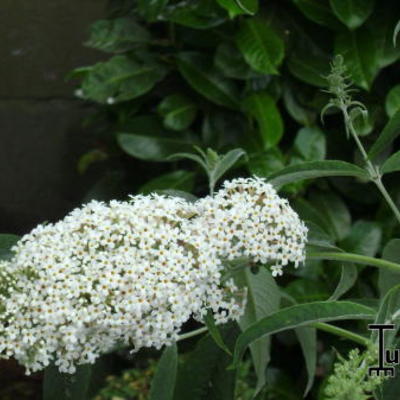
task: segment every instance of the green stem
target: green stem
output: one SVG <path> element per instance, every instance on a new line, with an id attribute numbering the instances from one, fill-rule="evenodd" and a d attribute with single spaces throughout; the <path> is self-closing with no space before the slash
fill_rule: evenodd
<path id="1" fill-rule="evenodd" d="M 320 330 L 348 339 L 365 346 L 369 346 L 370 340 L 360 335 L 339 327 L 325 323 L 314 323 L 312 326 Z"/>
<path id="2" fill-rule="evenodd" d="M 375 182 L 376 185 L 385 199 L 389 206 L 392 210 L 396 217 L 400 224 L 400 212 L 398 208 L 387 191 L 385 187 L 382 182 L 381 178 L 379 177 Z"/>
<path id="3" fill-rule="evenodd" d="M 196 330 L 180 335 L 179 336 L 177 341 L 185 340 L 186 339 L 196 336 L 205 332 L 209 330 L 208 329 L 207 327 L 203 327 Z"/>
<path id="4" fill-rule="evenodd" d="M 399 264 L 382 259 L 375 258 L 352 253 L 328 252 L 316 252 L 307 254 L 307 258 L 312 259 L 343 261 L 352 262 L 358 264 L 373 266 L 390 270 L 396 272 L 400 273 L 400 264 Z"/>
<path id="5" fill-rule="evenodd" d="M 352 120 L 348 113 L 346 104 L 342 104 L 341 109 L 344 116 L 345 124 L 347 130 L 353 137 L 358 147 L 367 166 L 367 170 L 369 174 L 371 179 L 377 187 L 380 192 L 393 212 L 395 216 L 400 224 L 400 212 L 390 195 L 386 189 L 382 181 L 378 168 L 374 166 L 370 160 L 366 151 L 358 136 L 353 124 Z"/>

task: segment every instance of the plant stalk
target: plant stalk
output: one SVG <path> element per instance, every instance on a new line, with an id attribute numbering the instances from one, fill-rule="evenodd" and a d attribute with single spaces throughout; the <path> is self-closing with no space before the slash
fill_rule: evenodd
<path id="1" fill-rule="evenodd" d="M 179 336 L 177 341 L 185 340 L 186 339 L 196 336 L 205 332 L 209 330 L 208 329 L 207 327 L 203 327 L 196 330 L 185 333 Z"/>
<path id="2" fill-rule="evenodd" d="M 366 151 L 358 136 L 353 124 L 352 120 L 349 115 L 345 103 L 340 108 L 344 116 L 345 124 L 347 131 L 351 134 L 355 141 L 358 147 L 367 166 L 367 170 L 369 174 L 371 179 L 377 187 L 380 192 L 393 212 L 395 216 L 400 224 L 400 212 L 398 208 L 383 184 L 378 168 L 374 166 L 370 160 Z"/>
<path id="3" fill-rule="evenodd" d="M 319 322 L 318 323 L 314 323 L 312 326 L 320 330 L 351 340 L 362 345 L 367 346 L 370 344 L 370 340 L 360 335 L 339 327 L 325 323 Z"/>
<path id="4" fill-rule="evenodd" d="M 341 261 L 354 262 L 352 263 L 367 265 L 390 270 L 394 272 L 400 273 L 400 264 L 399 264 L 382 259 L 351 253 L 331 252 L 316 252 L 307 254 L 307 258 L 312 259 L 330 260 Z"/>

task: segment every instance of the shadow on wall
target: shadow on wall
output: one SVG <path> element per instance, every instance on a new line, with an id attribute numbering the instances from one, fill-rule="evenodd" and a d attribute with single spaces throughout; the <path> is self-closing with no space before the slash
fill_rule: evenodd
<path id="1" fill-rule="evenodd" d="M 100 55 L 82 45 L 87 37 L 87 30 L 91 22 L 103 17 L 106 12 L 106 0 L 45 0 L 30 2 L 23 0 L 3 0 L 0 15 L 0 36 L 2 40 L 0 47 L 0 135 L 0 232 L 24 233 L 38 223 L 46 220 L 51 221 L 62 216 L 80 201 L 87 182 L 76 173 L 76 161 L 88 146 L 88 139 L 82 127 L 82 120 L 89 111 L 88 107 L 73 96 L 73 87 L 65 82 L 65 75 L 74 68 L 95 62 Z"/>

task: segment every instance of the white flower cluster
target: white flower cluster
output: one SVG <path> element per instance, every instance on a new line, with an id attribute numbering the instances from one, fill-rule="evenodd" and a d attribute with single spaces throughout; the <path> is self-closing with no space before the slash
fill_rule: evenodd
<path id="1" fill-rule="evenodd" d="M 279 197 L 272 185 L 259 178 L 239 178 L 232 181 L 225 182 L 222 189 L 213 197 L 206 197 L 198 202 L 198 211 L 201 216 L 201 224 L 208 234 L 209 240 L 217 251 L 219 257 L 230 260 L 246 257 L 252 262 L 271 265 L 272 276 L 283 275 L 282 267 L 293 261 L 295 268 L 306 259 L 304 248 L 307 237 L 307 228 L 290 206 L 287 200 Z"/>
<path id="2" fill-rule="evenodd" d="M 152 346 L 159 348 L 176 340 L 183 323 L 193 316 L 200 320 L 210 308 L 218 324 L 241 317 L 245 303 L 245 292 L 238 289 L 231 280 L 222 282 L 223 260 L 246 256 L 253 262 L 274 262 L 273 273 L 280 272 L 282 266 L 293 260 L 296 265 L 304 259 L 305 227 L 284 200 L 280 199 L 271 186 L 259 179 L 239 179 L 228 183 L 215 195 L 191 204 L 182 199 L 159 196 L 137 196 L 126 202 L 113 201 L 107 204 L 94 201 L 72 212 L 56 224 L 40 225 L 20 240 L 14 248 L 15 256 L 8 262 L 0 263 L 0 356 L 14 357 L 27 368 L 28 372 L 42 369 L 54 361 L 61 372 L 73 373 L 77 364 L 92 362 L 100 355 L 120 344 L 131 345 L 135 350 Z"/>

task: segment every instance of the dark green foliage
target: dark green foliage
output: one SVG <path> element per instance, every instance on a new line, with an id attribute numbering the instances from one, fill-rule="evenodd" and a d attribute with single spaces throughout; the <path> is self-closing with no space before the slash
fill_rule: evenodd
<path id="1" fill-rule="evenodd" d="M 330 123 L 323 127 L 318 123 L 318 115 L 329 98 L 319 89 L 326 87 L 330 61 L 334 54 L 342 54 L 351 78 L 362 90 L 359 95 L 370 109 L 371 117 L 367 126 L 360 128 L 360 134 L 372 136 L 386 124 L 378 99 L 387 94 L 386 109 L 391 117 L 397 109 L 396 91 L 391 91 L 390 81 L 383 79 L 382 69 L 398 61 L 400 51 L 393 47 L 392 37 L 396 23 L 390 12 L 393 1 L 387 0 L 377 6 L 373 0 L 362 2 L 353 0 L 337 1 L 270 1 L 266 5 L 255 0 L 237 1 L 196 0 L 189 2 L 161 0 L 145 1 L 140 0 L 122 9 L 116 18 L 95 22 L 86 45 L 114 54 L 110 59 L 90 67 L 77 69 L 77 75 L 82 81 L 82 97 L 108 105 L 108 131 L 120 134 L 114 143 L 136 159 L 160 161 L 175 152 L 190 151 L 191 144 L 223 150 L 239 144 L 249 155 L 248 172 L 266 176 L 283 167 L 334 158 L 337 142 Z M 390 145 L 395 137 L 392 122 L 372 149 L 372 156 Z M 142 128 L 141 117 L 152 118 L 160 127 L 151 131 Z M 306 186 L 300 183 L 286 187 L 289 192 L 297 192 Z M 107 162 L 113 165 L 113 159 L 118 156 L 115 147 L 109 147 L 111 158 Z M 324 172 L 319 176 L 332 176 L 334 172 Z M 353 175 L 352 171 L 345 171 L 339 175 Z M 337 159 L 354 162 L 346 156 Z M 393 171 L 393 161 L 386 170 Z M 138 179 L 138 184 L 145 184 L 144 180 Z"/>

